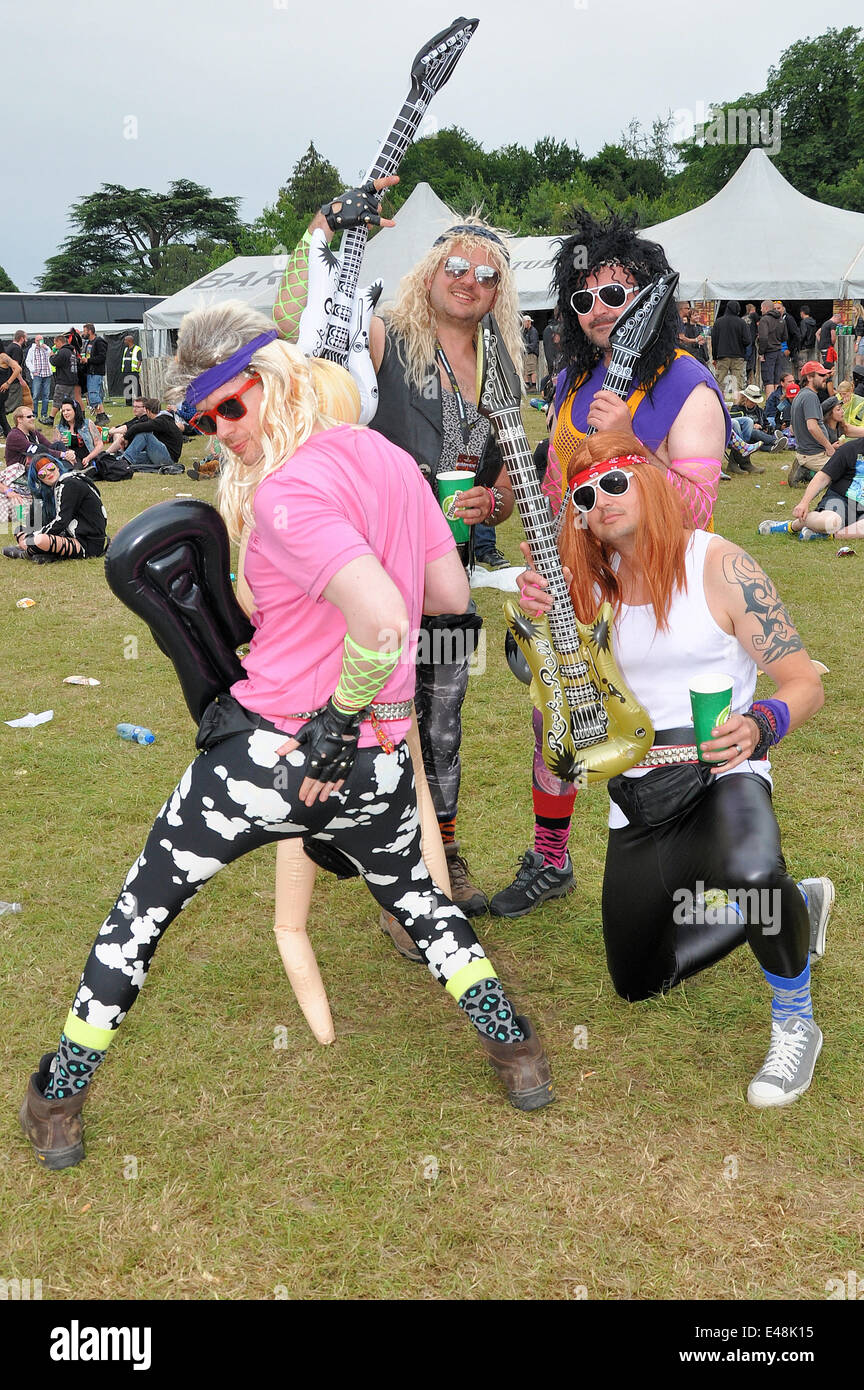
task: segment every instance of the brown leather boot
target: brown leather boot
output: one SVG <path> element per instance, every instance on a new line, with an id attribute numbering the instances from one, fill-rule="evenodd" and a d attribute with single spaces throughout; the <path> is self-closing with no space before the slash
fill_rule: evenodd
<path id="1" fill-rule="evenodd" d="M 84 1157 L 82 1111 L 87 1089 L 66 1099 L 45 1099 L 43 1092 L 48 1080 L 50 1065 L 55 1053 L 48 1053 L 41 1058 L 38 1072 L 31 1075 L 24 1101 L 18 1116 L 22 1129 L 31 1142 L 38 1161 L 48 1170 L 58 1170 L 77 1165 Z"/>
<path id="2" fill-rule="evenodd" d="M 460 847 L 458 840 L 444 845 L 445 855 L 450 879 L 451 899 L 463 912 L 468 917 L 483 915 L 490 909 L 486 895 L 471 881 L 467 861 L 459 852 Z"/>
<path id="3" fill-rule="evenodd" d="M 523 1042 L 504 1044 L 480 1034 L 480 1040 L 492 1067 L 504 1084 L 511 1104 L 520 1110 L 531 1111 L 552 1103 L 555 1099 L 551 1086 L 551 1070 L 541 1043 L 529 1020 L 523 1016 L 517 1016 L 516 1020 L 524 1036 Z"/>
<path id="4" fill-rule="evenodd" d="M 381 908 L 379 923 L 382 933 L 390 938 L 399 954 L 409 961 L 423 963 L 424 959 L 416 944 L 407 931 L 392 914 Z"/>

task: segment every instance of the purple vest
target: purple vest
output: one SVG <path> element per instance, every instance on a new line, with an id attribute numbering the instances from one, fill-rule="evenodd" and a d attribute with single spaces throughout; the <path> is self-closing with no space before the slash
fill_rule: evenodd
<path id="1" fill-rule="evenodd" d="M 650 451 L 655 452 L 667 436 L 685 401 L 699 383 L 703 383 L 713 390 L 722 406 L 726 425 L 726 444 L 731 436 L 731 421 L 719 386 L 707 367 L 687 353 L 681 352 L 661 371 L 652 388 L 653 400 L 646 395 L 637 407 L 633 420 L 634 434 Z M 607 368 L 601 360 L 570 398 L 570 415 L 573 428 L 584 433 L 587 429 L 587 414 L 594 396 L 602 387 Z M 556 385 L 555 409 L 558 414 L 566 397 L 565 383 L 567 374 L 565 369 L 559 374 Z"/>

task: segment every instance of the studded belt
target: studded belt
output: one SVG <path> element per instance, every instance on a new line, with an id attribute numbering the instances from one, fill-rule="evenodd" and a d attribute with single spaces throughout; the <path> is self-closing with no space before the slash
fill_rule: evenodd
<path id="1" fill-rule="evenodd" d="M 399 720 L 410 718 L 412 711 L 412 700 L 408 701 L 372 703 L 371 708 L 371 713 L 379 721 L 383 722 Z M 281 716 L 286 720 L 308 720 L 322 713 L 325 705 L 314 710 L 292 713 Z"/>
<path id="2" fill-rule="evenodd" d="M 639 769 L 648 769 L 663 766 L 699 762 L 697 747 L 694 742 L 695 732 L 693 726 L 665 730 L 655 731 L 654 743 L 641 762 L 634 766 Z"/>

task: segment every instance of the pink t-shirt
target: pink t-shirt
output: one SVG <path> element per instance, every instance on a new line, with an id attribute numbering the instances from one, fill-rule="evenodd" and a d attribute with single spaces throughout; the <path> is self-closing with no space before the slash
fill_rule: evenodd
<path id="1" fill-rule="evenodd" d="M 255 632 L 244 664 L 246 678 L 235 683 L 230 692 L 245 707 L 292 734 L 303 722 L 286 718 L 289 713 L 318 709 L 331 697 L 341 673 L 346 622 L 341 612 L 321 596 L 333 576 L 354 558 L 373 554 L 400 591 L 408 613 L 410 636 L 396 669 L 375 701 L 411 700 L 415 689 L 415 656 L 423 598 L 425 565 L 454 548 L 453 536 L 431 490 L 412 457 L 374 431 L 345 425 L 314 435 L 258 487 L 254 501 L 255 526 L 249 537 L 245 574 L 256 604 L 251 619 Z M 411 720 L 387 722 L 386 733 L 396 743 L 404 736 Z M 360 747 L 377 743 L 369 721 L 361 723 Z"/>

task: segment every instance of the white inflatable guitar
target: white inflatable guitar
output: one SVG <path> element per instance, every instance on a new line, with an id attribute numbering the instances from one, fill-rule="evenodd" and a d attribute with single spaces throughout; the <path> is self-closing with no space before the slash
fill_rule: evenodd
<path id="1" fill-rule="evenodd" d="M 361 396 L 361 423 L 367 424 L 375 415 L 378 397 L 376 378 L 369 353 L 369 323 L 384 284 L 380 280 L 358 293 L 357 287 L 367 236 L 366 226 L 346 230 L 338 254 L 330 250 L 323 230 L 313 231 L 309 253 L 307 303 L 300 321 L 298 345 L 307 356 L 323 357 L 347 368 L 356 382 Z M 417 54 L 411 68 L 411 87 L 389 133 L 362 182 L 395 174 L 435 93 L 445 85 L 480 21 L 460 17 L 435 37 Z"/>

